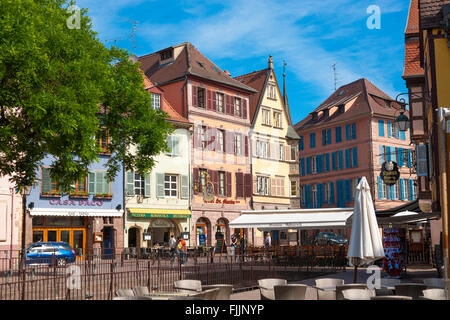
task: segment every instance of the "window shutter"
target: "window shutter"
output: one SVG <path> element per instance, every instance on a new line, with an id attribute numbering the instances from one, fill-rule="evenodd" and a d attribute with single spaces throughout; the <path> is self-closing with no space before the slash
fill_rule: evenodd
<path id="1" fill-rule="evenodd" d="M 231 197 L 232 195 L 232 189 L 231 172 L 226 172 L 226 179 L 227 193 L 227 197 Z"/>
<path id="2" fill-rule="evenodd" d="M 242 101 L 242 111 L 243 119 L 247 119 L 247 100 L 245 99 L 240 100 Z"/>
<path id="3" fill-rule="evenodd" d="M 384 122 L 383 120 L 379 120 L 378 123 L 379 135 L 380 137 L 384 137 L 385 136 L 384 133 Z"/>
<path id="4" fill-rule="evenodd" d="M 194 148 L 200 148 L 201 143 L 200 140 L 200 134 L 201 126 L 197 125 L 195 125 L 194 128 L 193 142 Z"/>
<path id="5" fill-rule="evenodd" d="M 352 123 L 351 128 L 352 126 L 352 139 L 356 139 L 356 123 Z"/>
<path id="6" fill-rule="evenodd" d="M 277 179 L 271 178 L 270 181 L 270 191 L 271 189 L 270 195 L 273 196 L 278 196 L 277 189 Z"/>
<path id="7" fill-rule="evenodd" d="M 103 181 L 103 172 L 95 172 L 95 194 L 99 194 L 103 193 L 104 188 Z"/>
<path id="8" fill-rule="evenodd" d="M 346 179 L 345 182 L 345 202 L 351 202 L 352 191 L 351 188 L 351 181 L 350 179 Z"/>
<path id="9" fill-rule="evenodd" d="M 382 177 L 378 176 L 378 199 L 383 199 L 382 194 L 382 183 L 381 178 Z"/>
<path id="10" fill-rule="evenodd" d="M 354 147 L 353 150 L 352 154 L 353 158 L 353 168 L 357 168 L 358 166 L 358 158 L 357 147 Z"/>
<path id="11" fill-rule="evenodd" d="M 311 133 L 310 136 L 310 148 L 315 148 L 315 133 Z"/>
<path id="12" fill-rule="evenodd" d="M 350 140 L 350 127 L 347 123 L 345 126 L 345 134 L 346 140 Z"/>
<path id="13" fill-rule="evenodd" d="M 331 136 L 331 129 L 328 129 L 327 132 L 327 144 L 331 144 L 332 143 Z"/>
<path id="14" fill-rule="evenodd" d="M 332 182 L 328 183 L 330 184 L 330 199 L 329 203 L 332 204 L 334 204 L 335 200 L 334 199 L 334 183 Z"/>
<path id="15" fill-rule="evenodd" d="M 409 179 L 409 200 L 412 201 L 414 200 L 414 189 L 413 180 L 411 179 Z"/>
<path id="16" fill-rule="evenodd" d="M 427 155 L 428 151 L 427 149 L 427 145 L 417 145 L 416 148 L 416 162 L 417 176 L 419 177 L 423 176 L 427 177 L 428 175 L 428 159 Z M 411 167 L 412 165 L 410 152 L 408 152 L 408 166 Z"/>
<path id="17" fill-rule="evenodd" d="M 393 200 L 394 199 L 393 194 L 393 185 L 389 185 L 388 188 L 388 198 L 389 200 Z"/>
<path id="18" fill-rule="evenodd" d="M 217 101 L 216 96 L 217 98 L 217 92 L 213 91 L 212 94 L 212 109 L 217 111 Z"/>
<path id="19" fill-rule="evenodd" d="M 210 172 L 211 181 L 214 187 L 214 193 L 217 197 L 218 195 L 218 171 L 214 171 L 208 170 L 209 174 Z"/>
<path id="20" fill-rule="evenodd" d="M 257 194 L 258 192 L 257 185 L 257 181 L 258 183 L 256 176 L 253 180 L 253 194 Z"/>
<path id="21" fill-rule="evenodd" d="M 229 115 L 233 114 L 232 105 L 232 99 L 233 97 L 229 95 L 225 95 L 226 105 L 226 114 Z"/>
<path id="22" fill-rule="evenodd" d="M 213 97 L 212 99 L 213 91 L 211 90 L 207 90 L 207 110 L 212 110 L 213 108 Z"/>
<path id="23" fill-rule="evenodd" d="M 245 174 L 244 175 L 244 197 L 251 197 L 252 195 L 252 175 L 251 173 L 247 173 Z"/>
<path id="24" fill-rule="evenodd" d="M 345 207 L 344 196 L 344 188 L 343 181 L 341 180 L 337 180 L 337 207 Z"/>
<path id="25" fill-rule="evenodd" d="M 381 144 L 379 147 L 379 160 L 380 160 L 379 164 L 382 165 L 384 162 L 384 148 Z"/>
<path id="26" fill-rule="evenodd" d="M 342 170 L 344 165 L 343 160 L 343 151 L 341 150 L 339 151 L 338 152 L 338 157 L 339 165 L 338 163 L 339 170 Z"/>
<path id="27" fill-rule="evenodd" d="M 50 192 L 51 190 L 51 182 L 50 173 L 50 169 L 46 168 L 42 168 L 41 187 L 41 192 Z"/>
<path id="28" fill-rule="evenodd" d="M 225 135 L 226 139 L 226 153 L 234 154 L 235 153 L 234 142 L 234 132 L 230 131 L 227 131 Z"/>
<path id="29" fill-rule="evenodd" d="M 200 190 L 199 175 L 199 168 L 193 168 L 193 185 L 194 189 L 193 193 L 196 194 L 198 194 Z"/>
<path id="30" fill-rule="evenodd" d="M 132 171 L 127 171 L 126 174 L 126 196 L 134 196 L 134 172 Z M 91 191 L 91 172 L 89 175 L 89 191 L 90 189 Z M 95 176 L 96 175 L 92 174 L 93 182 L 92 180 L 92 184 L 94 187 L 95 180 Z M 95 190 L 94 189 L 93 187 L 92 190 Z M 90 194 L 91 192 L 90 190 L 89 192 Z M 94 192 L 94 191 L 92 191 L 93 194 Z"/>
<path id="31" fill-rule="evenodd" d="M 306 185 L 306 204 L 307 208 L 311 208 L 311 185 Z"/>
<path id="32" fill-rule="evenodd" d="M 322 146 L 325 146 L 327 143 L 326 134 L 326 130 L 322 130 Z"/>
<path id="33" fill-rule="evenodd" d="M 289 161 L 294 160 L 296 159 L 291 159 L 291 147 L 289 146 L 284 146 L 284 156 L 286 161 Z"/>
<path id="34" fill-rule="evenodd" d="M 309 175 L 311 174 L 311 157 L 307 157 L 306 160 L 306 174 Z"/>
<path id="35" fill-rule="evenodd" d="M 396 147 L 392 147 L 392 161 L 397 163 L 397 149 Z"/>
<path id="36" fill-rule="evenodd" d="M 350 168 L 350 149 L 346 149 L 345 152 L 345 166 L 346 170 L 348 168 Z"/>
<path id="37" fill-rule="evenodd" d="M 336 152 L 332 152 L 331 157 L 332 155 L 331 159 L 332 169 L 334 171 L 337 169 L 336 164 Z"/>
<path id="38" fill-rule="evenodd" d="M 299 151 L 303 151 L 304 149 L 304 136 L 300 136 L 299 147 Z"/>
<path id="39" fill-rule="evenodd" d="M 146 197 L 150 197 L 151 192 L 150 177 L 150 173 L 146 173 L 144 176 L 144 183 L 145 181 L 144 188 L 144 196 Z"/>
<path id="40" fill-rule="evenodd" d="M 236 183 L 236 198 L 240 198 L 244 197 L 244 177 L 242 172 L 237 172 L 235 173 Z"/>
<path id="41" fill-rule="evenodd" d="M 306 159 L 302 158 L 300 160 L 300 172 L 301 176 L 305 176 L 305 160 Z"/>
<path id="42" fill-rule="evenodd" d="M 159 198 L 164 198 L 165 196 L 164 187 L 164 183 L 165 175 L 162 173 L 156 173 L 156 180 L 157 178 L 156 185 L 156 197 Z"/>
<path id="43" fill-rule="evenodd" d="M 317 155 L 316 160 L 317 167 L 316 170 L 317 168 L 317 173 L 322 173 L 323 170 L 322 155 Z"/>
<path id="44" fill-rule="evenodd" d="M 336 127 L 335 130 L 335 142 L 338 143 L 340 142 L 340 127 Z"/>
<path id="45" fill-rule="evenodd" d="M 245 143 L 244 141 L 245 149 L 245 157 L 248 157 L 249 155 L 249 143 L 248 136 L 245 136 L 244 139 Z"/>
<path id="46" fill-rule="evenodd" d="M 388 137 L 392 137 L 392 130 L 391 123 L 389 120 L 387 123 Z"/>
<path id="47" fill-rule="evenodd" d="M 391 156 L 391 148 L 390 146 L 386 146 L 386 161 L 391 161 L 392 157 Z"/>
<path id="48" fill-rule="evenodd" d="M 404 149 L 402 148 L 398 148 L 398 165 L 399 167 L 403 167 L 404 165 Z"/>
<path id="49" fill-rule="evenodd" d="M 405 200 L 404 197 L 404 179 L 402 178 L 400 178 L 400 200 Z"/>
<path id="50" fill-rule="evenodd" d="M 198 105 L 198 87 L 193 85 L 192 86 L 192 106 L 197 107 Z"/>
<path id="51" fill-rule="evenodd" d="M 181 199 L 188 199 L 189 197 L 189 180 L 188 175 L 182 175 L 181 178 Z"/>
<path id="52" fill-rule="evenodd" d="M 325 164 L 325 171 L 328 172 L 330 171 L 330 155 L 331 154 L 328 153 L 324 154 Z"/>
<path id="53" fill-rule="evenodd" d="M 323 187 L 324 187 L 323 183 L 319 183 L 317 186 L 318 196 L 318 208 L 321 208 L 322 207 L 323 199 Z"/>

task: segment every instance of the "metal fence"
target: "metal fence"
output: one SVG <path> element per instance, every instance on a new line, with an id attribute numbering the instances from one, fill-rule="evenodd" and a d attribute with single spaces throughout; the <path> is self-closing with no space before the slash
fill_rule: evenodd
<path id="1" fill-rule="evenodd" d="M 103 300 L 112 299 L 117 289 L 125 289 L 137 286 L 145 286 L 154 291 L 174 291 L 173 284 L 175 280 L 190 279 L 201 280 L 203 285 L 220 284 L 232 284 L 236 290 L 254 287 L 259 279 L 277 277 L 289 280 L 299 280 L 325 273 L 331 273 L 345 268 L 347 262 L 344 256 L 331 251 L 317 252 L 313 255 L 299 251 L 294 254 L 267 251 L 257 252 L 239 252 L 234 256 L 210 252 L 190 252 L 183 266 L 180 259 L 166 254 L 144 256 L 129 254 L 129 250 L 118 250 L 122 254 L 88 254 L 78 258 L 72 263 L 59 266 L 55 255 L 47 265 L 26 263 L 19 252 L 0 252 L 0 300 L 81 300 L 88 299 Z"/>

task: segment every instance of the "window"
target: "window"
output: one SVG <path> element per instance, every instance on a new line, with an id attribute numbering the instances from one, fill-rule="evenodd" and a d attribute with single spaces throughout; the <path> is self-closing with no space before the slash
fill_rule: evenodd
<path id="1" fill-rule="evenodd" d="M 379 134 L 377 134 L 381 137 L 384 137 L 385 136 L 384 131 L 384 121 L 382 120 L 378 120 L 378 128 Z"/>
<path id="2" fill-rule="evenodd" d="M 77 180 L 74 187 L 75 187 L 75 193 L 80 193 L 87 192 L 87 188 L 86 179 L 82 179 L 81 181 L 79 180 Z"/>
<path id="3" fill-rule="evenodd" d="M 221 129 L 217 130 L 218 147 L 217 151 L 224 152 L 224 130 L 219 130 Z"/>
<path id="4" fill-rule="evenodd" d="M 111 186 L 110 182 L 107 181 L 106 175 L 106 171 L 97 171 L 93 172 L 90 172 L 88 178 L 88 192 L 91 194 L 110 194 L 111 192 Z"/>
<path id="5" fill-rule="evenodd" d="M 203 193 L 206 187 L 206 183 L 207 169 L 199 169 L 199 173 L 200 189 L 199 191 Z"/>
<path id="6" fill-rule="evenodd" d="M 101 149 L 102 154 L 103 153 L 107 153 L 108 152 L 108 148 L 109 138 L 107 131 L 103 129 L 98 132 L 96 138 L 97 142 Z"/>
<path id="7" fill-rule="evenodd" d="M 297 195 L 297 181 L 295 180 L 291 180 L 290 183 L 290 193 L 291 197 L 296 197 Z"/>
<path id="8" fill-rule="evenodd" d="M 262 109 L 262 120 L 264 125 L 271 125 L 270 116 L 270 110 L 264 109 Z"/>
<path id="9" fill-rule="evenodd" d="M 257 141 L 256 148 L 256 153 L 258 157 L 265 158 L 267 159 L 268 157 L 268 142 L 266 141 Z"/>
<path id="10" fill-rule="evenodd" d="M 330 185 L 329 183 L 325 183 L 323 184 L 324 186 L 324 203 L 329 203 L 331 202 L 330 199 L 331 192 Z"/>
<path id="11" fill-rule="evenodd" d="M 201 141 L 202 149 L 206 149 L 207 143 L 207 127 L 205 126 L 201 126 Z"/>
<path id="12" fill-rule="evenodd" d="M 402 184 L 401 189 L 401 199 L 406 200 L 408 200 L 408 183 L 406 179 L 400 179 L 400 183 Z"/>
<path id="13" fill-rule="evenodd" d="M 272 84 L 268 84 L 268 98 L 275 99 L 276 99 L 276 89 L 275 85 Z"/>
<path id="14" fill-rule="evenodd" d="M 237 116 L 241 116 L 241 100 L 242 99 L 238 98 L 233 99 L 235 100 L 234 109 L 234 115 Z"/>
<path id="15" fill-rule="evenodd" d="M 224 112 L 225 111 L 224 106 L 224 94 L 216 92 L 216 99 L 217 111 L 222 112 Z"/>
<path id="16" fill-rule="evenodd" d="M 297 161 L 297 152 L 296 147 L 292 147 L 291 145 L 291 160 L 293 161 Z"/>
<path id="17" fill-rule="evenodd" d="M 151 93 L 152 102 L 152 107 L 155 111 L 156 110 L 160 109 L 161 105 L 161 95 L 156 93 Z"/>
<path id="18" fill-rule="evenodd" d="M 144 196 L 145 190 L 145 179 L 139 173 L 135 173 L 134 176 L 134 194 Z"/>
<path id="19" fill-rule="evenodd" d="M 198 90 L 197 94 L 198 104 L 197 102 L 198 107 L 205 108 L 206 104 L 205 101 L 206 96 L 205 93 L 205 89 L 199 87 Z"/>
<path id="20" fill-rule="evenodd" d="M 386 199 L 386 185 L 382 179 L 381 180 L 381 199 Z"/>
<path id="21" fill-rule="evenodd" d="M 170 49 L 163 51 L 160 53 L 160 60 L 162 61 L 170 58 L 173 57 L 173 48 L 170 48 Z"/>
<path id="22" fill-rule="evenodd" d="M 279 145 L 279 149 L 280 159 L 278 160 L 283 160 L 285 159 L 284 152 L 284 145 L 282 144 Z"/>
<path id="23" fill-rule="evenodd" d="M 165 182 L 164 187 L 165 197 L 168 198 L 177 198 L 178 196 L 178 176 L 176 175 L 169 174 L 165 174 Z"/>
<path id="24" fill-rule="evenodd" d="M 257 194 L 262 195 L 269 195 L 269 177 L 257 176 Z"/>
<path id="25" fill-rule="evenodd" d="M 235 151 L 235 155 L 242 155 L 242 147 L 241 149 L 242 135 L 240 134 L 235 134 L 234 137 L 234 143 Z"/>
<path id="26" fill-rule="evenodd" d="M 50 169 L 48 168 L 42 168 L 41 185 L 41 193 L 61 193 L 61 190 L 58 185 L 57 181 L 51 178 L 50 173 Z"/>
<path id="27" fill-rule="evenodd" d="M 317 156 L 312 156 L 311 159 L 311 172 L 312 174 L 316 174 L 317 172 Z"/>
<path id="28" fill-rule="evenodd" d="M 357 189 L 356 189 L 359 182 L 358 183 L 358 179 L 352 179 L 352 199 L 354 200 L 355 198 Z"/>
<path id="29" fill-rule="evenodd" d="M 179 137 L 171 135 L 167 137 L 166 142 L 168 147 L 168 151 L 164 152 L 167 154 L 165 155 L 174 156 L 178 156 L 178 145 Z"/>
<path id="30" fill-rule="evenodd" d="M 317 185 L 312 185 L 311 190 L 312 207 L 315 208 L 319 207 L 318 206 L 318 200 L 317 189 Z"/>
<path id="31" fill-rule="evenodd" d="M 277 112 L 275 110 L 273 114 L 274 118 L 274 127 L 280 128 L 282 127 L 282 123 L 281 112 Z"/>
<path id="32" fill-rule="evenodd" d="M 226 192 L 225 177 L 225 172 L 221 171 L 219 171 L 218 174 L 219 181 L 218 182 L 218 195 L 221 196 L 226 196 Z"/>

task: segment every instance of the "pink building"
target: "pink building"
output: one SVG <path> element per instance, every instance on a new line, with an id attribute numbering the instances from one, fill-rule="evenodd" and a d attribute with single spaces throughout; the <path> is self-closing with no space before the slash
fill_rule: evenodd
<path id="1" fill-rule="evenodd" d="M 302 141 L 300 145 L 300 185 L 301 207 L 306 208 L 352 207 L 359 179 L 365 176 L 370 186 L 376 211 L 399 206 L 416 199 L 416 176 L 412 170 L 413 164 L 409 131 L 401 133 L 393 122 L 401 112 L 400 105 L 366 79 L 360 79 L 349 84 L 342 86 L 304 119 L 294 126 Z M 383 162 L 390 160 L 397 163 L 400 171 L 400 177 L 396 184 L 387 186 L 380 177 Z"/>

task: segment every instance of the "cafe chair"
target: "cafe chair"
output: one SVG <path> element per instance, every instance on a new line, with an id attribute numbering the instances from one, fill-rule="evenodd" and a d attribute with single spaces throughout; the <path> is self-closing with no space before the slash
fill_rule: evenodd
<path id="1" fill-rule="evenodd" d="M 345 289 L 341 291 L 342 297 L 341 301 L 342 300 L 371 300 L 372 294 L 368 289 L 356 288 L 348 288 L 350 289 Z"/>
<path id="2" fill-rule="evenodd" d="M 117 289 L 116 292 L 115 291 L 117 297 L 132 297 L 136 296 L 134 291 L 131 289 Z"/>
<path id="3" fill-rule="evenodd" d="M 285 285 L 275 285 L 274 288 L 274 296 L 275 300 L 305 300 L 306 295 L 306 291 L 308 287 L 307 285 L 301 284 L 287 284 Z"/>
<path id="4" fill-rule="evenodd" d="M 351 284 L 337 285 L 336 288 L 336 300 L 344 300 L 344 297 L 342 293 L 344 290 L 351 289 L 363 289 L 368 290 L 366 284 L 357 283 L 353 283 Z M 370 296 L 375 296 L 375 292 L 376 291 L 372 290 L 367 291 L 372 295 Z"/>
<path id="5" fill-rule="evenodd" d="M 395 294 L 398 295 L 405 296 L 409 296 L 413 298 L 414 299 L 418 299 L 420 298 L 418 297 L 422 295 L 422 291 L 427 289 L 427 287 L 425 284 L 409 283 L 401 283 L 396 285 L 395 286 Z"/>
<path id="6" fill-rule="evenodd" d="M 287 280 L 283 279 L 272 278 L 268 278 L 266 279 L 262 279 L 258 280 L 258 285 L 260 290 L 260 294 L 261 300 L 275 300 L 274 287 L 276 285 L 285 285 L 287 284 Z"/>
<path id="7" fill-rule="evenodd" d="M 143 296 L 150 293 L 149 288 L 145 286 L 136 286 L 132 288 L 136 296 Z"/>
<path id="8" fill-rule="evenodd" d="M 202 289 L 205 290 L 213 289 L 218 288 L 219 290 L 218 294 L 217 295 L 216 300 L 230 300 L 230 297 L 232 293 L 233 287 L 233 285 L 225 284 L 216 284 L 214 285 L 206 285 L 202 286 Z"/>
<path id="9" fill-rule="evenodd" d="M 423 290 L 423 296 L 420 297 L 420 299 L 431 300 L 447 300 L 445 290 L 443 289 L 437 288 L 433 288 L 435 289 L 429 289 Z"/>
<path id="10" fill-rule="evenodd" d="M 174 281 L 174 287 L 177 291 L 178 292 L 190 293 L 197 292 L 201 292 L 202 290 L 202 285 L 200 280 L 196 280 L 184 279 L 186 280 L 182 280 Z"/>

